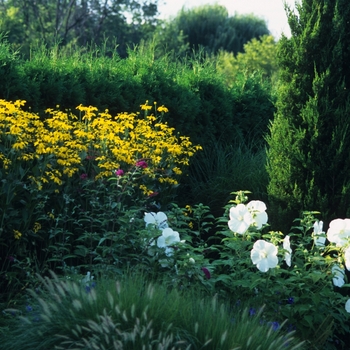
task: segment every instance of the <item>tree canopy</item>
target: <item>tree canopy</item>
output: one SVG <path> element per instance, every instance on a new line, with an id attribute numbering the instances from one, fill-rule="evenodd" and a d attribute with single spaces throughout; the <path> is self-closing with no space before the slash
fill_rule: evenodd
<path id="1" fill-rule="evenodd" d="M 172 19 L 163 23 L 157 27 L 156 34 L 157 42 L 170 50 L 178 51 L 179 54 L 190 53 L 194 50 L 202 49 L 207 53 L 212 54 L 216 54 L 221 50 L 234 53 L 243 52 L 245 44 L 254 38 L 258 38 L 264 35 L 270 34 L 265 21 L 253 15 L 239 15 L 229 16 L 227 9 L 223 6 L 217 4 L 213 5 L 205 5 L 189 9 L 184 8 Z"/>
<path id="2" fill-rule="evenodd" d="M 0 0 L 0 31 L 7 33 L 9 42 L 16 44 L 28 52 L 29 46 L 38 43 L 50 46 L 56 44 L 65 45 L 70 44 L 87 45 L 92 43 L 100 45 L 108 38 L 113 39 L 118 46 L 118 51 L 123 57 L 126 53 L 126 47 L 147 37 L 149 33 L 153 31 L 157 21 L 158 10 L 157 5 L 158 0 L 145 1 L 137 0 L 39 0 Z"/>

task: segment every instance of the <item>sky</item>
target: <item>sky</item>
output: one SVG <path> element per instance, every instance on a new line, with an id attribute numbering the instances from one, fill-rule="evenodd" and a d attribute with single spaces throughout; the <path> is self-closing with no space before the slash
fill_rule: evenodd
<path id="1" fill-rule="evenodd" d="M 272 35 L 278 40 L 283 32 L 288 37 L 290 37 L 290 31 L 284 9 L 284 1 L 294 9 L 295 0 L 215 0 L 158 0 L 158 9 L 160 13 L 160 18 L 167 19 L 175 16 L 182 7 L 189 8 L 195 7 L 207 4 L 214 4 L 216 3 L 225 7 L 228 11 L 230 16 L 237 14 L 243 15 L 246 14 L 253 14 L 256 16 L 265 20 Z"/>

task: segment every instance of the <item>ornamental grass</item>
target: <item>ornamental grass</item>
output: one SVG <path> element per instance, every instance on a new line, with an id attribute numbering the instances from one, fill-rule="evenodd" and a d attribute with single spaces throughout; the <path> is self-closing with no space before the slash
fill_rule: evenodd
<path id="1" fill-rule="evenodd" d="M 120 278 L 100 279 L 94 280 L 91 275 L 80 281 L 60 279 L 54 274 L 50 277 L 40 278 L 42 284 L 30 292 L 26 305 L 22 310 L 8 309 L 5 312 L 11 325 L 9 332 L 2 338 L 2 345 L 7 349 L 34 349 L 38 350 L 57 349 L 184 349 L 255 349 L 290 349 L 302 349 L 304 345 L 293 338 L 294 332 L 288 332 L 282 327 L 278 329 L 271 323 L 264 319 L 262 309 L 255 315 L 250 315 L 248 311 L 243 309 L 232 309 L 226 304 L 219 301 L 217 296 L 211 297 L 203 297 L 193 291 L 182 293 L 174 288 L 170 289 L 160 283 L 147 281 L 142 275 L 127 274 Z"/>

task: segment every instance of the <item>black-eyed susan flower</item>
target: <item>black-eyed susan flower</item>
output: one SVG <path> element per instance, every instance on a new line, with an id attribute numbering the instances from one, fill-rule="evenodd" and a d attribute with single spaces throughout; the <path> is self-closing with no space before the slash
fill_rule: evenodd
<path id="1" fill-rule="evenodd" d="M 21 238 L 22 234 L 21 232 L 17 230 L 13 230 L 14 237 L 17 241 L 18 240 Z"/>

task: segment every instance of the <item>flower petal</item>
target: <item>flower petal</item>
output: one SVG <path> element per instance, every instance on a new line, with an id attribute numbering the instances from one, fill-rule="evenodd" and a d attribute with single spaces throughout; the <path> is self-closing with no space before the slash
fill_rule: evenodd
<path id="1" fill-rule="evenodd" d="M 349 314 L 350 312 L 350 300 L 349 298 L 345 304 L 345 309 Z"/>
<path id="2" fill-rule="evenodd" d="M 344 255 L 345 265 L 347 270 L 350 271 L 350 247 L 349 247 L 345 250 Z"/>
<path id="3" fill-rule="evenodd" d="M 155 221 L 156 213 L 152 212 L 148 213 L 145 213 L 144 218 L 145 223 L 146 221 L 146 228 L 147 226 L 147 225 L 151 224 L 155 224 Z"/>
<path id="4" fill-rule="evenodd" d="M 252 201 L 251 201 L 247 204 L 247 208 L 253 210 L 253 211 L 262 212 L 266 211 L 266 206 L 264 202 L 258 200 L 254 200 Z"/>
<path id="5" fill-rule="evenodd" d="M 157 246 L 160 248 L 162 248 L 166 247 L 165 237 L 162 235 L 158 237 L 157 242 Z"/>
<path id="6" fill-rule="evenodd" d="M 341 288 L 345 283 L 344 279 L 345 273 L 345 272 L 339 265 L 335 265 L 332 267 L 333 279 L 333 284 L 338 287 Z"/>

